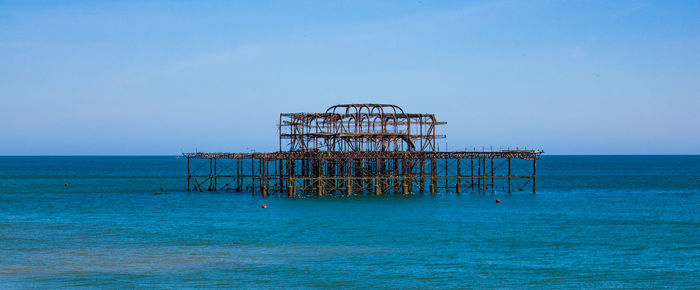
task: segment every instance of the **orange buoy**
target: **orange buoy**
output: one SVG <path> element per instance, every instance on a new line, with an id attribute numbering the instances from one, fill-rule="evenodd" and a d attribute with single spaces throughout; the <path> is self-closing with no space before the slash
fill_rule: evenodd
<path id="1" fill-rule="evenodd" d="M 500 199 L 496 199 L 496 203 L 500 203 Z"/>
<path id="2" fill-rule="evenodd" d="M 267 206 L 268 205 L 264 204 L 263 203 L 262 208 L 267 208 Z"/>
<path id="3" fill-rule="evenodd" d="M 65 183 L 64 186 L 66 186 L 66 187 L 70 185 L 67 183 Z"/>

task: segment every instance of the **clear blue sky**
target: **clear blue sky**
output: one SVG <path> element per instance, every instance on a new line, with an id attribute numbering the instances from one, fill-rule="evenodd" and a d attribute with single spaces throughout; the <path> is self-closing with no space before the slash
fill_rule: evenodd
<path id="1" fill-rule="evenodd" d="M 183 151 L 265 151 L 278 149 L 276 124 L 279 112 L 320 111 L 336 103 L 378 102 L 396 104 L 411 112 L 432 112 L 446 122 L 447 148 L 516 146 L 542 149 L 551 154 L 700 154 L 700 1 L 247 1 L 135 1 L 131 2 L 61 1 L 0 1 L 0 155 L 127 154 L 177 154 Z"/>

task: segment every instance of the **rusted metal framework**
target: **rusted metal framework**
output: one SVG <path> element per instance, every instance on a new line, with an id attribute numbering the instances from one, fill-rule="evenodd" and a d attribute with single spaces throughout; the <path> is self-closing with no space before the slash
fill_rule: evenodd
<path id="1" fill-rule="evenodd" d="M 437 127 L 447 123 L 437 121 L 433 114 L 419 114 L 405 113 L 399 106 L 382 104 L 351 104 L 331 106 L 323 113 L 280 113 L 280 151 L 268 153 L 186 153 L 188 170 L 187 187 L 188 191 L 246 190 L 266 196 L 271 193 L 285 193 L 292 198 L 299 193 L 327 194 L 390 193 L 409 194 L 428 190 L 432 194 L 440 192 L 510 192 L 531 186 L 533 194 L 536 189 L 536 162 L 542 152 L 533 150 L 469 151 L 440 152 L 436 150 L 436 140 L 446 136 L 437 134 Z"/>
<path id="2" fill-rule="evenodd" d="M 280 151 L 320 150 L 341 152 L 350 151 L 435 151 L 436 139 L 446 137 L 436 134 L 436 126 L 446 124 L 446 122 L 438 122 L 433 114 L 407 114 L 399 106 L 384 104 L 349 104 L 347 105 L 336 105 L 327 109 L 325 113 L 284 113 L 280 115 Z M 283 148 L 284 140 L 289 140 L 287 148 Z"/>

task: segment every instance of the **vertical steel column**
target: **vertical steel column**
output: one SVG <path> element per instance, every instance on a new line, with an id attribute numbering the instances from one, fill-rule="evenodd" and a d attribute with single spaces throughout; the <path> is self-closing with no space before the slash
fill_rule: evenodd
<path id="1" fill-rule="evenodd" d="M 408 168 L 407 173 L 408 191 L 411 193 L 415 192 L 414 191 L 414 171 L 415 159 L 413 158 L 409 158 L 408 161 Z"/>
<path id="2" fill-rule="evenodd" d="M 365 190 L 368 194 L 369 193 L 373 191 L 372 185 L 372 181 L 371 176 L 376 173 L 375 172 L 372 167 L 373 167 L 375 163 L 372 159 L 368 158 L 365 158 L 363 162 L 364 162 L 365 166 L 365 172 L 364 176 L 365 176 L 364 180 L 365 186 Z"/>
<path id="3" fill-rule="evenodd" d="M 296 193 L 295 189 L 294 170 L 295 165 L 295 160 L 291 159 L 287 159 L 286 164 L 287 162 L 287 166 L 288 188 L 288 197 L 294 197 Z"/>
<path id="4" fill-rule="evenodd" d="M 358 181 L 358 187 L 362 190 L 366 189 L 365 184 L 364 176 L 367 174 L 365 166 L 365 158 L 360 158 L 359 160 L 358 158 L 357 164 L 359 164 L 360 174 L 359 172 L 358 176 L 361 177 Z"/>
<path id="5" fill-rule="evenodd" d="M 474 187 L 474 167 L 473 160 L 474 160 L 473 156 L 471 157 L 470 158 L 470 187 L 473 193 Z"/>
<path id="6" fill-rule="evenodd" d="M 487 185 L 486 184 L 486 157 L 483 157 L 482 160 L 482 174 L 481 172 L 482 180 L 482 193 L 485 193 Z"/>
<path id="7" fill-rule="evenodd" d="M 408 194 L 407 172 L 406 160 L 407 159 L 403 158 L 401 160 L 402 182 L 403 194 L 406 195 Z"/>
<path id="8" fill-rule="evenodd" d="M 536 160 L 537 160 L 536 156 L 533 160 L 533 172 L 532 179 L 533 183 L 532 192 L 534 195 L 536 192 Z"/>
<path id="9" fill-rule="evenodd" d="M 477 184 L 477 188 L 478 192 L 480 192 L 482 191 L 481 186 L 481 179 L 482 181 L 481 174 L 481 158 L 480 156 L 478 160 L 477 158 L 477 178 L 476 182 Z"/>
<path id="10" fill-rule="evenodd" d="M 457 158 L 457 172 L 456 177 L 457 175 L 456 191 L 458 194 L 461 193 L 461 159 L 459 158 Z"/>
<path id="11" fill-rule="evenodd" d="M 495 193 L 494 178 L 494 159 L 492 155 L 491 160 L 491 189 L 492 193 Z"/>
<path id="12" fill-rule="evenodd" d="M 217 167 L 217 162 L 218 158 L 214 158 L 213 160 L 214 164 L 213 179 L 213 190 L 216 191 L 217 191 L 218 180 Z"/>
<path id="13" fill-rule="evenodd" d="M 436 193 L 437 181 L 437 160 L 438 159 L 435 158 L 431 159 L 431 177 L 430 192 L 431 194 L 435 194 Z"/>
<path id="14" fill-rule="evenodd" d="M 446 192 L 449 192 L 449 178 L 448 163 L 449 159 L 447 158 L 445 158 L 445 186 Z"/>
<path id="15" fill-rule="evenodd" d="M 351 180 L 352 172 L 351 167 L 354 162 L 352 159 L 348 159 L 350 160 L 347 160 L 345 165 L 347 170 L 346 173 L 346 195 L 348 196 L 352 195 L 352 185 L 353 181 Z"/>
<path id="16" fill-rule="evenodd" d="M 263 171 L 265 175 L 263 178 L 263 196 L 267 196 L 268 191 L 270 188 L 270 164 L 268 160 L 264 159 L 260 159 L 261 162 L 263 162 Z"/>
<path id="17" fill-rule="evenodd" d="M 277 189 L 278 192 L 282 192 L 284 189 L 284 179 L 281 177 L 283 176 L 282 173 L 284 170 L 284 159 L 280 159 L 276 162 L 280 164 L 279 165 L 275 170 L 277 171 L 278 177 L 277 175 L 278 180 Z M 276 169 L 279 168 L 279 170 Z"/>
<path id="18" fill-rule="evenodd" d="M 242 181 L 241 170 L 242 162 L 240 158 L 236 158 L 237 168 L 237 173 L 236 177 L 237 183 L 237 191 L 240 192 L 242 187 Z"/>
<path id="19" fill-rule="evenodd" d="M 261 194 L 263 197 L 267 196 L 267 191 L 266 193 L 267 187 L 267 175 L 266 177 L 267 166 L 266 162 L 264 159 L 260 159 L 260 176 L 261 174 L 260 185 Z"/>
<path id="20" fill-rule="evenodd" d="M 317 194 L 318 196 L 322 196 L 323 194 L 323 181 L 321 176 L 323 175 L 324 159 L 320 159 L 322 160 L 318 160 L 319 163 L 317 167 L 317 171 L 319 171 L 317 178 Z"/>
<path id="21" fill-rule="evenodd" d="M 510 195 L 511 191 L 511 182 L 512 178 L 511 169 L 511 159 L 509 156 L 508 161 L 508 192 Z"/>
<path id="22" fill-rule="evenodd" d="M 189 193 L 190 189 L 190 181 L 191 177 L 190 170 L 190 158 L 191 157 L 187 156 L 187 190 Z"/>
<path id="23" fill-rule="evenodd" d="M 380 195 L 382 194 L 381 175 L 381 170 L 382 166 L 381 163 L 381 159 L 376 159 L 376 170 L 378 170 L 379 171 L 375 173 L 375 181 L 374 188 L 375 186 L 374 192 L 375 190 L 375 195 Z"/>
<path id="24" fill-rule="evenodd" d="M 255 158 L 253 157 L 251 157 L 251 183 L 252 195 L 255 195 L 255 187 L 256 189 L 255 182 Z"/>
<path id="25" fill-rule="evenodd" d="M 210 191 L 212 191 L 213 181 L 213 160 L 215 160 L 211 157 L 209 158 L 210 164 L 209 185 L 207 190 Z"/>

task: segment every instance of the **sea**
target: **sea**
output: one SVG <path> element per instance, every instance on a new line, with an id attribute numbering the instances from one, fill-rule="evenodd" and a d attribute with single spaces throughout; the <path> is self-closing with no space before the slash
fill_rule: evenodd
<path id="1" fill-rule="evenodd" d="M 175 156 L 72 156 L 0 157 L 0 289 L 77 287 L 141 288 L 505 288 L 700 288 L 700 156 L 571 156 L 543 155 L 537 164 L 537 193 L 529 191 L 476 193 L 472 192 L 378 196 L 366 195 L 286 198 L 286 194 L 263 197 L 244 191 L 186 192 L 186 160 Z"/>

